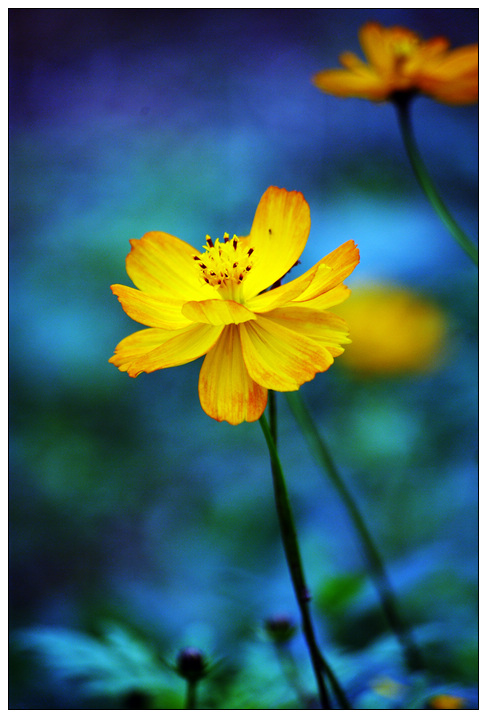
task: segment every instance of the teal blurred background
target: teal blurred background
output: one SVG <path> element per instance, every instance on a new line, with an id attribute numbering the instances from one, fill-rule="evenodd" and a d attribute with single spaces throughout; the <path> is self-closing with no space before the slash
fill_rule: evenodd
<path id="1" fill-rule="evenodd" d="M 368 19 L 410 27 L 426 38 L 445 34 L 455 46 L 478 42 L 478 9 L 320 10 L 178 10 L 10 9 L 10 617 L 12 641 L 11 709 L 125 706 L 126 695 L 152 693 L 142 679 L 96 684 L 78 678 L 67 680 L 62 667 L 80 653 L 79 641 L 118 630 L 132 659 L 137 654 L 135 638 L 169 660 L 191 642 L 225 667 L 205 700 L 221 707 L 273 708 L 292 698 L 280 691 L 279 666 L 259 630 L 268 615 L 285 612 L 298 618 L 278 533 L 267 454 L 259 424 L 221 425 L 204 415 L 196 393 L 200 362 L 131 379 L 107 363 L 118 341 L 139 328 L 123 311 L 108 287 L 114 283 L 129 284 L 124 265 L 129 239 L 162 229 L 200 248 L 206 235 L 248 234 L 260 196 L 270 184 L 302 191 L 311 208 L 312 229 L 302 260 L 303 270 L 352 237 L 361 249 L 361 263 L 347 284 L 378 280 L 401 283 L 440 305 L 448 324 L 448 338 L 436 370 L 420 375 L 364 378 L 337 364 L 301 389 L 384 554 L 403 609 L 426 653 L 431 683 L 475 700 L 477 606 L 477 272 L 440 223 L 415 182 L 402 146 L 393 107 L 323 95 L 309 81 L 315 71 L 337 65 L 342 50 L 358 51 L 357 29 Z M 294 507 L 322 645 L 364 707 L 378 675 L 408 684 L 395 643 L 388 634 L 349 519 L 333 489 L 309 455 L 283 396 L 278 397 L 281 456 Z M 448 107 L 420 97 L 413 105 L 413 121 L 423 157 L 450 210 L 467 232 L 477 237 L 478 107 Z M 169 677 L 161 707 L 179 707 L 185 685 Z M 310 680 L 307 658 L 299 637 L 295 647 L 305 682 Z"/>

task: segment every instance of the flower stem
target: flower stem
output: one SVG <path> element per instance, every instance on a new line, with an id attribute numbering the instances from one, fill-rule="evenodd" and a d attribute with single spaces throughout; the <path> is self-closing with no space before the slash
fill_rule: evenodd
<path id="1" fill-rule="evenodd" d="M 459 226 L 450 213 L 442 200 L 427 171 L 419 151 L 413 132 L 410 114 L 410 97 L 404 98 L 397 98 L 394 102 L 398 115 L 399 124 L 406 151 L 416 177 L 427 198 L 442 221 L 459 245 L 468 255 L 478 267 L 478 248 Z"/>
<path id="2" fill-rule="evenodd" d="M 189 680 L 187 682 L 186 703 L 185 708 L 186 710 L 191 709 L 196 709 L 197 704 L 196 699 L 196 688 L 197 682 Z"/>
<path id="3" fill-rule="evenodd" d="M 319 692 L 320 704 L 323 709 L 330 709 L 331 705 L 323 674 L 323 670 L 330 676 L 331 670 L 320 652 L 316 639 L 313 625 L 309 608 L 310 595 L 305 580 L 295 526 L 283 472 L 274 440 L 266 418 L 263 414 L 259 419 L 269 451 L 273 478 L 275 500 L 284 549 L 294 589 L 301 615 L 303 632 L 306 640 Z M 350 707 L 345 697 L 346 706 L 342 704 L 342 707 Z M 336 678 L 333 683 L 337 683 Z"/>
<path id="4" fill-rule="evenodd" d="M 401 617 L 397 608 L 397 602 L 382 559 L 355 501 L 345 484 L 325 442 L 318 432 L 311 416 L 299 392 L 290 392 L 286 394 L 289 405 L 313 453 L 332 481 L 344 504 L 354 525 L 361 542 L 372 580 L 376 586 L 384 613 L 392 630 L 396 635 L 403 649 L 406 663 L 410 670 L 414 671 L 422 669 L 422 661 L 419 651 L 412 638 L 408 628 Z"/>

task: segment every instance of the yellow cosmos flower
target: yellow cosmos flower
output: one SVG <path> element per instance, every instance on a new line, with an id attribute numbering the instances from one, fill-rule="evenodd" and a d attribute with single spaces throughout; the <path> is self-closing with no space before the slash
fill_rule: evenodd
<path id="1" fill-rule="evenodd" d="M 204 411 L 218 421 L 225 420 L 232 424 L 257 420 L 265 409 L 268 389 L 292 392 L 330 366 L 349 341 L 346 322 L 326 310 L 346 299 L 351 291 L 342 283 L 359 261 L 358 249 L 351 239 L 293 281 L 270 289 L 296 264 L 305 246 L 310 228 L 309 207 L 301 193 L 270 187 L 260 200 L 249 236 L 218 239 L 214 242 L 208 237 L 201 251 L 197 251 L 187 243 L 163 232 L 149 232 L 139 240 L 131 240 L 132 249 L 126 260 L 127 273 L 139 289 L 118 285 L 111 286 L 128 316 L 149 327 L 127 337 L 117 346 L 110 362 L 133 378 L 142 373 L 184 364 L 205 355 L 199 378 L 199 396 Z"/>
<path id="2" fill-rule="evenodd" d="M 451 50 L 449 41 L 441 36 L 424 41 L 415 33 L 405 28 L 397 27 L 386 28 L 375 22 L 368 22 L 359 30 L 359 38 L 367 63 L 351 52 L 345 52 L 339 58 L 344 69 L 323 70 L 313 77 L 314 84 L 322 91 L 341 97 L 355 97 L 376 101 L 383 101 L 393 98 L 396 93 L 422 93 L 446 104 L 467 104 L 478 102 L 478 45 L 474 44 Z"/>
<path id="3" fill-rule="evenodd" d="M 353 337 L 353 343 L 344 356 L 343 361 L 348 367 L 362 374 L 395 375 L 405 373 L 419 373 L 430 370 L 438 360 L 443 347 L 446 330 L 446 319 L 443 313 L 438 307 L 407 289 L 398 287 L 377 284 L 355 288 L 353 296 L 339 311 L 340 316 L 347 322 Z"/>

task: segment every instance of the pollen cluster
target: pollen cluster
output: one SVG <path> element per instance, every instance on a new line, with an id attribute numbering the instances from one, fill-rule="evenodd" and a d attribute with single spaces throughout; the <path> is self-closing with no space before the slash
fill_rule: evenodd
<path id="1" fill-rule="evenodd" d="M 193 259 L 197 262 L 201 270 L 203 280 L 208 284 L 223 289 L 238 285 L 244 280 L 245 276 L 252 268 L 251 256 L 254 250 L 245 246 L 235 234 L 232 240 L 225 232 L 222 243 L 218 238 L 214 243 L 210 237 L 206 235 L 206 244 L 201 255 L 194 255 Z"/>

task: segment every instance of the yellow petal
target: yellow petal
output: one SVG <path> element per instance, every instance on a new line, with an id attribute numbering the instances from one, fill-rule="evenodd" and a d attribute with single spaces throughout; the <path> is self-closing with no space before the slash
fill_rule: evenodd
<path id="1" fill-rule="evenodd" d="M 423 92 L 442 102 L 450 104 L 469 104 L 478 102 L 478 45 L 471 45 L 454 50 L 434 59 L 418 70 L 418 85 Z"/>
<path id="2" fill-rule="evenodd" d="M 266 314 L 266 318 L 271 320 L 319 343 L 329 351 L 333 356 L 337 356 L 343 352 L 342 345 L 350 343 L 348 326 L 344 320 L 330 312 L 318 311 L 305 307 L 295 305 L 290 307 L 280 308 Z"/>
<path id="3" fill-rule="evenodd" d="M 134 320 L 151 327 L 156 327 L 168 329 L 177 329 L 187 326 L 191 323 L 189 319 L 182 314 L 181 309 L 183 302 L 180 300 L 172 300 L 165 297 L 160 298 L 154 297 L 143 291 L 121 285 L 112 285 L 111 289 L 118 298 L 125 312 Z"/>
<path id="4" fill-rule="evenodd" d="M 130 365 L 139 358 L 147 354 L 162 344 L 173 333 L 163 329 L 150 328 L 139 331 L 132 334 L 123 339 L 116 347 L 114 356 L 109 359 L 109 363 L 111 363 L 118 367 L 121 371 L 127 371 Z"/>
<path id="5" fill-rule="evenodd" d="M 250 375 L 261 386 L 279 391 L 295 391 L 304 383 L 312 379 L 317 372 L 325 371 L 333 362 L 333 355 L 316 341 L 294 331 L 283 324 L 271 320 L 261 315 L 256 320 L 239 325 L 244 360 Z"/>
<path id="6" fill-rule="evenodd" d="M 293 300 L 304 292 L 314 278 L 315 271 L 309 270 L 308 272 L 287 283 L 261 294 L 246 301 L 246 306 L 253 312 L 260 313 L 267 312 L 273 309 Z M 318 265 L 313 269 L 318 270 Z"/>
<path id="7" fill-rule="evenodd" d="M 388 74 L 392 71 L 394 63 L 394 58 L 389 41 L 390 29 L 385 28 L 376 22 L 369 22 L 360 28 L 359 33 L 359 40 L 366 59 L 372 66 L 376 68 L 379 74 L 384 75 Z"/>
<path id="8" fill-rule="evenodd" d="M 359 261 L 359 251 L 353 240 L 349 240 L 324 258 L 301 276 L 268 292 L 263 293 L 247 301 L 246 306 L 252 311 L 258 313 L 266 313 L 278 307 L 293 302 L 309 301 L 331 291 L 347 276 L 351 273 Z M 336 304 L 344 300 L 349 292 L 345 288 L 331 297 L 329 303 L 325 299 L 318 305 L 322 308 Z"/>
<path id="9" fill-rule="evenodd" d="M 378 102 L 383 101 L 388 97 L 391 91 L 391 86 L 380 77 L 372 70 L 369 69 L 367 73 L 351 71 L 344 69 L 336 69 L 334 70 L 325 70 L 317 73 L 313 76 L 312 81 L 321 91 L 340 97 L 356 97 Z"/>
<path id="10" fill-rule="evenodd" d="M 120 371 L 127 371 L 130 377 L 135 377 L 142 372 L 150 373 L 156 370 L 179 365 L 187 363 L 207 353 L 216 342 L 222 331 L 222 327 L 216 327 L 206 324 L 191 324 L 188 328 L 172 331 L 161 329 L 149 329 L 138 332 L 127 337 L 119 343 L 115 350 L 115 354 L 109 361 L 119 367 Z"/>
<path id="11" fill-rule="evenodd" d="M 312 280 L 303 292 L 293 301 L 302 302 L 317 298 L 325 294 L 336 287 L 350 274 L 360 261 L 360 257 L 358 248 L 353 240 L 349 240 L 332 252 L 327 255 L 304 275 L 312 274 Z"/>
<path id="12" fill-rule="evenodd" d="M 342 283 L 323 294 L 313 299 L 306 301 L 291 302 L 283 306 L 299 306 L 317 310 L 324 310 L 340 304 L 350 296 L 351 291 L 347 286 Z"/>
<path id="13" fill-rule="evenodd" d="M 255 318 L 255 315 L 244 306 L 232 300 L 213 299 L 198 302 L 194 301 L 185 303 L 182 308 L 183 315 L 191 321 L 207 323 L 215 325 L 219 325 L 238 324 L 249 320 Z"/>
<path id="14" fill-rule="evenodd" d="M 199 254 L 193 247 L 179 239 L 163 232 L 149 232 L 139 240 L 131 240 L 131 251 L 127 257 L 126 264 L 127 273 L 137 287 L 156 296 L 160 294 L 173 299 L 195 300 L 216 297 L 216 290 L 205 283 L 202 278 L 197 261 L 193 258 Z"/>
<path id="15" fill-rule="evenodd" d="M 245 421 L 256 421 L 262 414 L 267 404 L 267 390 L 253 381 L 249 375 L 243 360 L 239 336 L 239 327 L 230 325 L 225 327 L 218 341 L 205 358 L 200 372 L 199 385 L 199 394 L 202 407 L 207 414 L 218 421 L 225 421 L 235 425 Z"/>
<path id="16" fill-rule="evenodd" d="M 257 208 L 248 241 L 253 251 L 251 258 L 252 267 L 246 276 L 242 284 L 243 297 L 247 299 L 253 297 L 283 277 L 297 261 L 305 246 L 310 231 L 310 216 L 309 207 L 302 194 L 294 191 L 290 192 L 271 186 L 263 195 Z"/>

